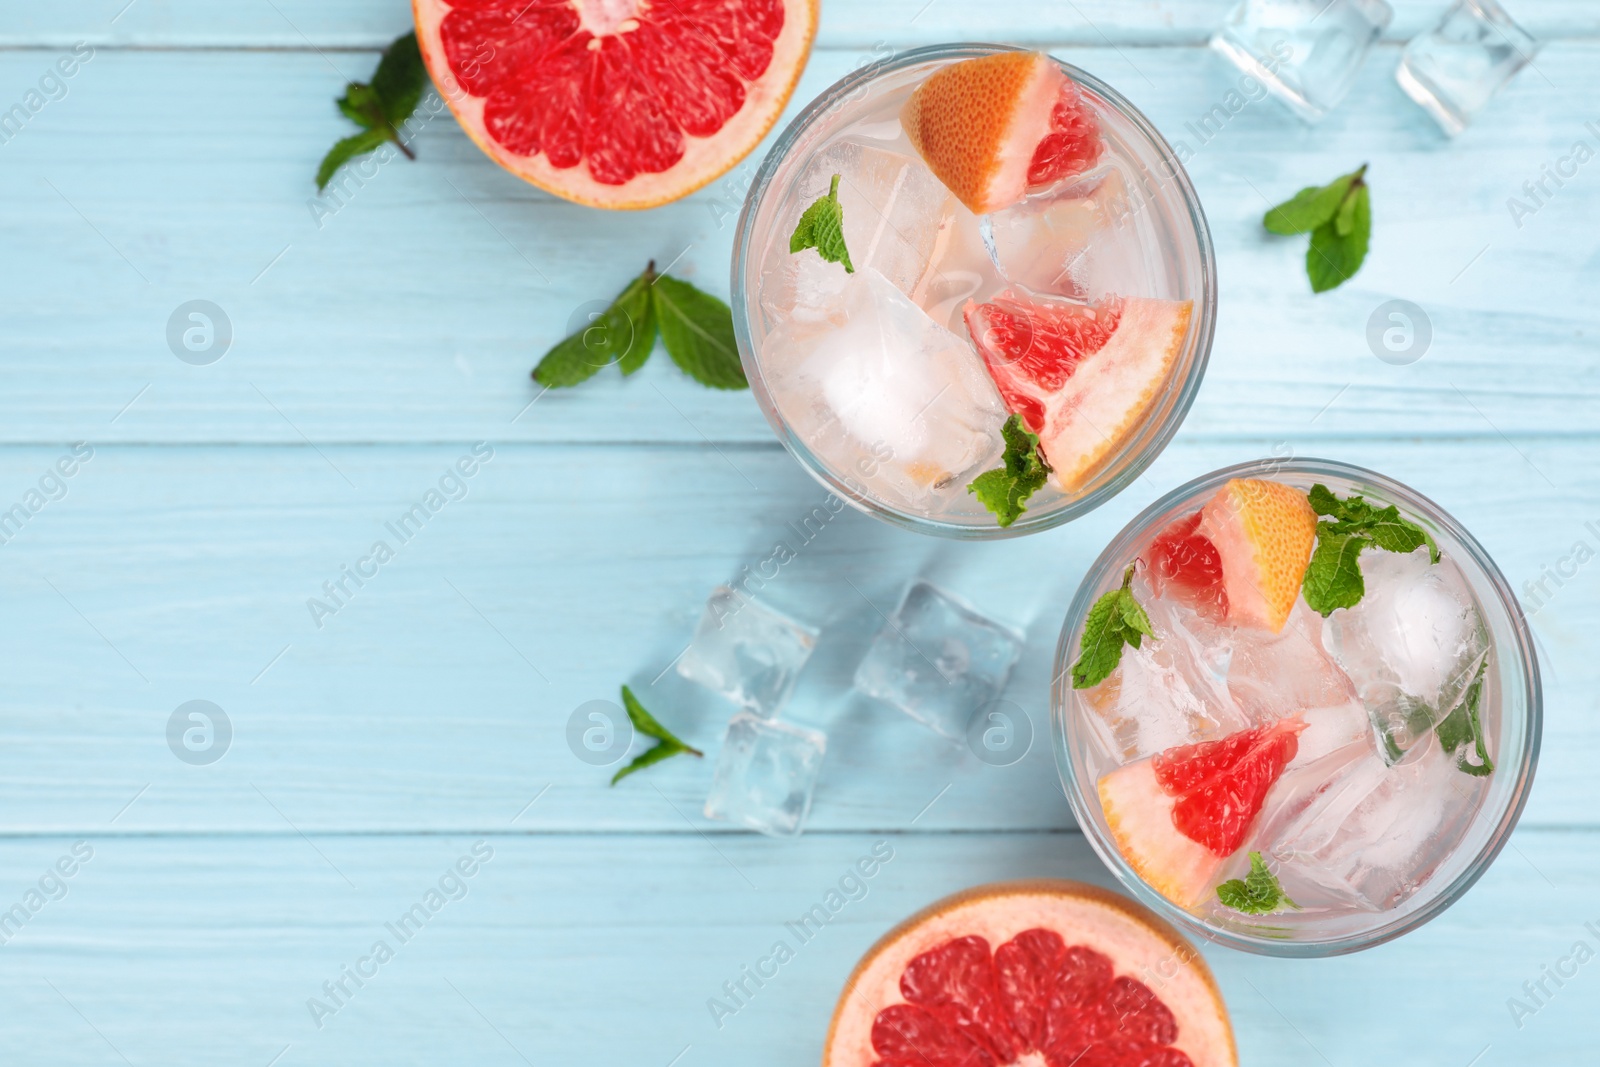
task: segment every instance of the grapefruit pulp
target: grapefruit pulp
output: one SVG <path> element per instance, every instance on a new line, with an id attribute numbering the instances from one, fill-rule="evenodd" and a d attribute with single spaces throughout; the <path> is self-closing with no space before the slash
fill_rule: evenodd
<path id="1" fill-rule="evenodd" d="M 1198 531 L 1202 514 L 1196 512 L 1173 522 L 1155 537 L 1146 553 L 1149 566 L 1148 574 L 1157 596 L 1169 595 L 1193 607 L 1202 615 L 1218 623 L 1227 617 L 1228 606 L 1220 554 L 1214 544 Z"/>
<path id="2" fill-rule="evenodd" d="M 1215 740 L 1179 746 L 1123 766 L 1105 775 L 1099 782 L 1099 796 L 1113 838 L 1123 857 L 1147 883 L 1180 907 L 1191 908 L 1210 896 L 1218 869 L 1242 846 L 1269 792 L 1298 750 L 1298 736 L 1307 724 L 1297 715 L 1245 730 Z"/>
<path id="3" fill-rule="evenodd" d="M 1093 166 L 1102 150 L 1099 126 L 1077 88 L 1055 60 L 1042 52 L 1007 52 L 956 62 L 932 74 L 913 94 L 902 111 L 901 122 L 909 139 L 936 176 L 975 214 L 995 212 L 1018 203 L 1030 190 L 1042 188 Z"/>
<path id="4" fill-rule="evenodd" d="M 1229 621 L 1237 625 L 1253 626 L 1281 632 L 1294 606 L 1315 545 L 1317 518 L 1304 491 L 1275 481 L 1259 479 L 1231 479 L 1203 508 L 1197 534 L 1213 543 L 1219 555 Z"/>
<path id="5" fill-rule="evenodd" d="M 1070 881 L 1041 879 L 980 886 L 940 900 L 892 929 L 858 962 L 838 1002 L 825 1044 L 822 1067 L 1046 1067 L 1233 1067 L 1238 1061 L 1228 1016 L 1211 974 L 1196 950 L 1167 924 L 1135 902 L 1096 887 Z"/>
<path id="6" fill-rule="evenodd" d="M 497 163 L 536 186 L 575 202 L 606 208 L 644 208 L 677 199 L 726 172 L 760 141 L 783 109 L 808 56 L 817 18 L 817 0 L 412 0 L 419 44 L 430 74 L 467 134 Z"/>
<path id="7" fill-rule="evenodd" d="M 1109 297 L 1091 305 L 1033 299 L 1008 289 L 986 303 L 967 302 L 963 315 L 972 340 L 1007 405 L 1041 438 L 1041 446 L 1060 486 L 1069 492 L 1077 489 L 1134 432 L 1175 364 L 1187 331 L 1193 302 Z"/>

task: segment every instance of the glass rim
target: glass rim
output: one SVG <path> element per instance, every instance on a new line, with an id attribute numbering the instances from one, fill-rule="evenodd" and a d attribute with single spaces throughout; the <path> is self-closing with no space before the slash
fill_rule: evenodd
<path id="1" fill-rule="evenodd" d="M 1117 474 L 1083 495 L 1047 511 L 1027 510 L 1010 527 L 966 525 L 927 517 L 882 501 L 836 476 L 790 428 L 771 397 L 756 353 L 748 309 L 750 296 L 745 283 L 751 240 L 759 209 L 778 171 L 802 138 L 844 98 L 885 75 L 934 60 L 971 58 L 1033 49 L 992 43 L 954 42 L 908 49 L 851 71 L 823 91 L 784 128 L 763 159 L 748 189 L 735 230 L 731 269 L 730 301 L 736 342 L 744 370 L 758 405 L 780 441 L 812 478 L 862 512 L 900 528 L 958 540 L 998 540 L 1052 529 L 1096 510 L 1139 478 L 1165 449 L 1186 418 L 1204 378 L 1214 340 L 1217 305 L 1217 279 L 1214 247 L 1202 206 L 1186 170 L 1168 142 L 1141 111 L 1104 81 L 1054 56 L 1050 57 L 1074 80 L 1111 105 L 1147 142 L 1168 180 L 1177 186 L 1197 241 L 1199 288 L 1192 360 L 1183 380 L 1168 386 L 1178 393 L 1153 433 L 1145 427 L 1131 439 L 1141 443 Z M 1130 454 L 1124 447 L 1111 462 L 1126 460 Z"/>
<path id="2" fill-rule="evenodd" d="M 1058 774 L 1080 831 L 1121 884 L 1142 902 L 1183 929 L 1216 944 L 1261 955 L 1292 958 L 1315 958 L 1348 954 L 1386 943 L 1427 923 L 1460 899 L 1484 874 L 1505 847 L 1525 807 L 1537 768 L 1542 734 L 1542 686 L 1536 649 L 1526 615 L 1505 577 L 1481 544 L 1445 509 L 1415 489 L 1378 472 L 1342 461 L 1309 458 L 1247 460 L 1193 478 L 1163 495 L 1130 520 L 1089 567 L 1071 603 L 1058 639 L 1051 682 L 1052 743 Z M 1366 484 L 1391 502 L 1433 523 L 1459 543 L 1482 574 L 1510 628 L 1522 671 L 1521 704 L 1524 709 L 1521 733 L 1523 757 L 1509 795 L 1485 843 L 1456 876 L 1407 914 L 1357 933 L 1320 940 L 1299 941 L 1247 934 L 1207 924 L 1151 888 L 1101 834 L 1076 775 L 1067 743 L 1066 714 L 1071 692 L 1067 678 L 1073 643 L 1096 594 L 1118 562 L 1144 538 L 1156 520 L 1177 505 L 1195 499 L 1232 478 L 1283 474 L 1327 475 Z M 1502 708 L 1513 703 L 1508 693 L 1501 693 Z"/>

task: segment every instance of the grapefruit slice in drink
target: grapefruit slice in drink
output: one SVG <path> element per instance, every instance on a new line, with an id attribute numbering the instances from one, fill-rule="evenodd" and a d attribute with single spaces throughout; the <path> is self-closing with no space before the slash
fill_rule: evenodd
<path id="1" fill-rule="evenodd" d="M 1297 715 L 1235 733 L 1220 739 L 1179 746 L 1118 768 L 1101 778 L 1098 788 L 1104 814 L 1120 854 L 1143 880 L 1179 907 L 1191 908 L 1211 896 L 1220 866 L 1242 846 L 1268 794 L 1298 750 L 1298 736 L 1307 724 Z"/>
<path id="2" fill-rule="evenodd" d="M 1198 531 L 1202 516 L 1199 511 L 1173 522 L 1155 537 L 1145 554 L 1148 565 L 1148 575 L 1157 596 L 1170 596 L 1193 607 L 1203 616 L 1215 622 L 1222 622 L 1228 614 L 1227 592 L 1224 585 L 1221 557 L 1215 544 Z"/>
<path id="3" fill-rule="evenodd" d="M 1218 553 L 1229 621 L 1237 625 L 1254 626 L 1281 633 L 1297 599 L 1315 545 L 1317 518 L 1305 493 L 1295 487 L 1264 479 L 1233 479 L 1226 483 L 1203 509 L 1196 534 L 1212 543 Z"/>
<path id="4" fill-rule="evenodd" d="M 678 199 L 729 170 L 761 140 L 783 110 L 808 56 L 818 14 L 815 0 L 412 0 L 420 49 L 432 78 L 468 135 L 497 163 L 536 186 L 575 202 L 606 208 L 645 208 Z"/>
<path id="5" fill-rule="evenodd" d="M 934 73 L 912 94 L 901 114 L 902 128 L 935 175 L 975 214 L 995 212 L 1017 203 L 1029 192 L 1091 168 L 1098 159 L 1103 147 L 1098 123 L 1077 88 L 1055 60 L 1042 52 L 1006 52 L 957 62 Z"/>
<path id="6" fill-rule="evenodd" d="M 1060 300 L 1036 300 L 1007 289 L 987 303 L 967 303 L 964 314 L 968 331 L 1003 399 L 1039 439 L 1059 485 L 1069 492 L 1076 490 L 1137 430 L 1175 364 L 1186 335 L 1193 302 L 1110 297 L 1089 306 Z"/>
<path id="7" fill-rule="evenodd" d="M 1219 1067 L 1238 1064 L 1228 1015 L 1210 972 L 1194 947 L 1150 911 L 1123 897 L 1077 882 L 1042 879 L 981 886 L 938 901 L 895 927 L 867 952 L 846 982 L 825 1042 L 822 1067 Z"/>

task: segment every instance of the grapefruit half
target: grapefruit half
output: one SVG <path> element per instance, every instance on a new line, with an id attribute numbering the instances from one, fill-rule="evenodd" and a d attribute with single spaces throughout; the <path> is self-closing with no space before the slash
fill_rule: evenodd
<path id="1" fill-rule="evenodd" d="M 1100 888 L 1064 880 L 1041 879 L 983 885 L 940 900 L 897 925 L 866 953 L 845 984 L 826 1039 L 822 1067 L 1212 1067 L 1235 1067 L 1237 1058 L 1229 1017 L 1210 971 L 1193 946 L 1167 924 L 1135 902 Z"/>
<path id="2" fill-rule="evenodd" d="M 986 303 L 968 302 L 963 313 L 970 335 L 1003 399 L 1041 439 L 1041 445 L 1061 487 L 1070 492 L 1079 489 L 1105 460 L 1137 429 L 1177 360 L 1187 331 L 1193 302 L 1111 297 L 1092 305 L 1031 299 L 1008 289 Z"/>
<path id="3" fill-rule="evenodd" d="M 419 47 L 432 78 L 465 131 L 495 161 L 524 180 L 580 204 L 617 209 L 649 208 L 681 197 L 728 171 L 762 139 L 784 108 L 809 54 L 817 20 L 818 0 L 412 0 Z"/>

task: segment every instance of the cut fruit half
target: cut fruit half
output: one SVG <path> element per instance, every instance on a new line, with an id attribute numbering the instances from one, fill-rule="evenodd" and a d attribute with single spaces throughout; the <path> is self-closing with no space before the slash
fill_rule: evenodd
<path id="1" fill-rule="evenodd" d="M 1238 1063 L 1229 1020 L 1213 978 L 1194 947 L 1148 910 L 1121 896 L 1082 883 L 1044 879 L 981 886 L 941 900 L 897 925 L 866 953 L 845 984 L 824 1046 L 823 1067 L 1113 1067 L 1231 1067 Z"/>
<path id="2" fill-rule="evenodd" d="M 729 170 L 761 140 L 783 109 L 808 56 L 817 18 L 817 0 L 678 0 L 660 4 L 647 0 L 412 0 L 419 46 L 432 78 L 466 132 L 496 162 L 528 182 L 574 202 L 606 208 L 645 208 L 678 199 Z"/>
<path id="3" fill-rule="evenodd" d="M 1098 786 L 1102 807 L 1118 850 L 1144 881 L 1180 907 L 1191 908 L 1211 896 L 1220 866 L 1242 846 L 1269 792 L 1298 750 L 1298 736 L 1307 724 L 1294 715 L 1268 725 L 1240 731 L 1218 740 L 1175 747 L 1146 759 L 1127 764 L 1101 778 Z"/>
<path id="4" fill-rule="evenodd" d="M 1098 123 L 1076 87 L 1054 59 L 1041 52 L 1007 52 L 957 62 L 934 73 L 911 95 L 900 118 L 908 137 L 936 176 L 976 215 L 997 211 L 1019 202 L 1030 189 L 1042 188 L 1094 165 L 1103 149 Z"/>
<path id="5" fill-rule="evenodd" d="M 1317 518 L 1304 492 L 1289 485 L 1262 479 L 1233 479 L 1226 483 L 1203 509 L 1197 533 L 1215 546 L 1220 559 L 1229 622 L 1239 625 L 1254 626 L 1280 633 L 1294 606 L 1315 545 Z"/>
<path id="6" fill-rule="evenodd" d="M 1007 405 L 1036 433 L 1061 488 L 1074 492 L 1136 430 L 1176 362 L 1187 331 L 1192 303 L 1139 298 L 1109 298 L 1093 305 L 1033 300 L 1008 289 L 986 304 L 968 303 L 963 314 L 971 337 Z"/>
<path id="7" fill-rule="evenodd" d="M 1203 616 L 1215 622 L 1224 621 L 1228 611 L 1227 593 L 1224 587 L 1221 557 L 1215 545 L 1198 531 L 1202 516 L 1199 511 L 1173 522 L 1154 539 L 1146 553 L 1149 579 L 1157 596 L 1171 595 L 1175 599 L 1194 608 Z"/>

